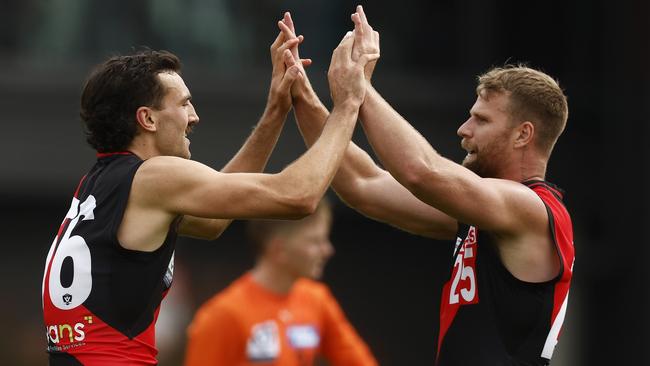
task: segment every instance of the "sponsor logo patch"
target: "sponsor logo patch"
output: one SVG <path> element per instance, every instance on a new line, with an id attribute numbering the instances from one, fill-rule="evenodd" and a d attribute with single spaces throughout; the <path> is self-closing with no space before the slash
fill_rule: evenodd
<path id="1" fill-rule="evenodd" d="M 83 320 L 72 325 L 70 324 L 64 324 L 46 325 L 46 335 L 48 342 L 48 351 L 64 351 L 73 348 L 85 345 L 86 331 L 86 326 L 93 324 L 93 320 L 92 316 L 84 316 Z"/>
<path id="2" fill-rule="evenodd" d="M 252 362 L 272 361 L 278 357 L 280 352 L 280 341 L 277 323 L 273 320 L 270 320 L 254 325 L 251 330 L 251 335 L 247 343 L 246 352 L 248 360 Z"/>
<path id="3" fill-rule="evenodd" d="M 311 325 L 292 325 L 287 327 L 287 335 L 290 345 L 294 348 L 298 349 L 315 348 L 319 346 L 320 340 L 320 336 L 318 331 L 315 326 Z"/>

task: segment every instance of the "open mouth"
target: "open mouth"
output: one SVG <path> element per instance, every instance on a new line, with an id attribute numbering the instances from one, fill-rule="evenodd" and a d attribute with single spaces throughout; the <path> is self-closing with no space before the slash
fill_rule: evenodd
<path id="1" fill-rule="evenodd" d="M 476 158 L 476 150 L 466 150 L 467 152 L 466 156 L 464 157 L 463 161 L 475 160 Z"/>
<path id="2" fill-rule="evenodd" d="M 465 139 L 464 138 L 461 142 L 461 148 L 467 152 L 467 155 L 468 157 L 473 155 L 476 154 L 476 150 L 472 149 L 469 147 L 468 147 Z"/>
<path id="3" fill-rule="evenodd" d="M 193 127 L 190 127 L 186 128 L 184 136 L 186 138 L 188 138 L 189 135 L 193 133 Z"/>

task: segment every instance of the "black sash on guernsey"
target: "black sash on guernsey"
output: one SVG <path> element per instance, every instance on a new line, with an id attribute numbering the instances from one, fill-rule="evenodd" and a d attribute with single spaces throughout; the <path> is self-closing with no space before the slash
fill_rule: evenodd
<path id="1" fill-rule="evenodd" d="M 444 287 L 441 302 L 440 329 L 437 364 L 441 366 L 459 365 L 465 366 L 548 365 L 558 338 L 566 309 L 574 256 L 572 226 L 570 218 L 561 200 L 563 192 L 548 182 L 532 181 L 524 183 L 540 197 L 546 206 L 549 219 L 549 231 L 555 243 L 561 266 L 560 273 L 553 280 L 542 283 L 528 283 L 515 278 L 505 267 L 501 261 L 491 234 L 469 225 L 460 225 L 454 257 L 454 265 L 449 282 Z"/>
<path id="2" fill-rule="evenodd" d="M 173 221 L 163 245 L 152 253 L 124 249 L 117 240 L 117 231 L 121 223 L 128 200 L 133 179 L 143 161 L 135 155 L 126 153 L 98 154 L 97 162 L 80 183 L 69 210 L 48 253 L 43 282 L 43 307 L 51 365 L 156 365 L 155 324 L 161 302 L 171 285 L 173 273 L 173 257 L 179 219 Z"/>

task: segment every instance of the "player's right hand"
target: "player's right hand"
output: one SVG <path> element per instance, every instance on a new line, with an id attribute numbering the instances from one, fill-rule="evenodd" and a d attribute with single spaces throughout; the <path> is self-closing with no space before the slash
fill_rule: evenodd
<path id="1" fill-rule="evenodd" d="M 352 103 L 355 107 L 359 107 L 362 103 L 365 95 L 365 89 L 364 68 L 368 63 L 379 58 L 378 53 L 361 53 L 356 61 L 352 59 L 352 50 L 354 42 L 354 37 L 352 32 L 348 32 L 343 38 L 338 46 L 333 52 L 328 75 L 331 96 L 335 106 L 347 102 Z"/>

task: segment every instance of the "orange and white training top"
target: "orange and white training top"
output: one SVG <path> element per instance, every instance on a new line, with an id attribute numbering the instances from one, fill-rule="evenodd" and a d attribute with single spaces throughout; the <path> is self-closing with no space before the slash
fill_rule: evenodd
<path id="1" fill-rule="evenodd" d="M 312 366 L 320 355 L 327 360 L 330 365 L 363 366 L 378 365 L 369 349 L 348 321 L 326 285 L 312 280 L 301 279 L 296 282 L 288 294 L 280 295 L 269 291 L 255 282 L 250 274 L 245 274 L 224 290 L 206 302 L 197 312 L 188 330 L 188 339 L 185 366 L 210 366 L 217 365 L 240 366 L 249 365 Z"/>

